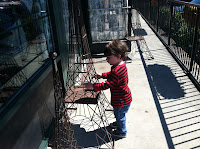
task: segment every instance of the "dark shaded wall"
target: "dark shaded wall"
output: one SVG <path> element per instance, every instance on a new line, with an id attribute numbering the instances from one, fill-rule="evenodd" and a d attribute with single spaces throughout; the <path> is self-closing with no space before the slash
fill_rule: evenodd
<path id="1" fill-rule="evenodd" d="M 55 49 L 58 54 L 57 62 L 58 61 L 60 60 L 61 67 L 60 71 L 62 84 L 64 85 L 63 88 L 64 89 L 65 89 L 65 85 L 67 82 L 67 78 L 64 76 L 67 76 L 68 64 L 68 60 L 69 60 L 68 56 L 69 48 L 69 20 L 68 5 L 68 1 L 66 0 L 54 1 L 56 0 L 49 0 L 50 13 L 51 17 L 51 21 L 52 25 L 55 44 Z M 64 93 L 64 90 L 63 91 Z"/>
<path id="2" fill-rule="evenodd" d="M 49 67 L 37 80 L 33 80 L 30 87 L 26 89 L 26 91 L 21 94 L 17 101 L 9 110 L 4 116 L 1 116 L 0 123 L 1 121 L 0 132 L 0 149 L 37 149 L 40 145 L 44 136 L 45 131 L 49 126 L 53 119 L 54 107 L 53 84 L 53 77 L 50 65 Z"/>
<path id="3" fill-rule="evenodd" d="M 38 149 L 42 142 L 45 138 L 46 132 L 50 125 L 52 124 L 55 112 L 55 101 L 54 96 L 53 81 L 52 66 L 50 61 L 45 63 L 46 65 L 44 69 L 43 68 L 34 75 L 32 80 L 27 81 L 27 85 L 19 94 L 16 98 L 16 102 L 9 106 L 5 111 L 0 117 L 0 149 Z M 67 40 L 69 36 L 68 15 L 68 1 L 63 0 L 59 1 L 52 0 L 48 0 L 50 17 L 52 27 L 53 37 L 53 46 L 54 50 L 58 53 L 57 61 L 61 76 L 63 85 L 67 82 L 66 76 L 67 72 L 68 60 L 68 44 L 69 44 Z"/>

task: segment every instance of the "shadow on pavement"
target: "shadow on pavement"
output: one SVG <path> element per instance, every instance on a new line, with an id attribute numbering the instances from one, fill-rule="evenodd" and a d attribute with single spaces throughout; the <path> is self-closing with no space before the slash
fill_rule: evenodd
<path id="1" fill-rule="evenodd" d="M 160 95 L 166 99 L 174 99 L 184 97 L 185 93 L 183 88 L 180 85 L 184 83 L 179 83 L 175 76 L 174 75 L 171 71 L 170 68 L 164 65 L 161 65 L 155 64 L 153 65 L 148 65 L 148 69 L 150 73 L 150 75 L 152 79 L 152 81 L 156 90 Z"/>
<path id="2" fill-rule="evenodd" d="M 77 145 L 80 147 L 85 148 L 89 148 L 91 147 L 96 148 L 100 148 L 98 147 L 107 143 L 110 145 L 111 144 L 113 143 L 111 141 L 110 143 L 111 135 L 110 138 L 108 138 L 104 131 L 105 129 L 109 131 L 109 132 L 111 131 L 109 127 L 103 127 L 99 129 L 92 131 L 86 132 L 84 128 L 80 128 L 80 125 L 76 124 L 78 125 L 72 125 L 72 129 L 74 130 L 74 135 L 77 142 Z"/>

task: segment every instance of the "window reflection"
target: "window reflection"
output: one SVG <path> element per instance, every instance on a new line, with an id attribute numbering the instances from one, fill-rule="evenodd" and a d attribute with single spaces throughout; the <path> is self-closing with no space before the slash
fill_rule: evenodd
<path id="1" fill-rule="evenodd" d="M 9 97 L 15 93 L 27 80 L 29 78 L 44 64 L 48 57 L 48 52 L 52 51 L 52 42 L 48 15 L 47 12 L 47 0 L 16 0 L 12 1 L 8 0 L 0 0 L 0 105 L 8 101 Z"/>

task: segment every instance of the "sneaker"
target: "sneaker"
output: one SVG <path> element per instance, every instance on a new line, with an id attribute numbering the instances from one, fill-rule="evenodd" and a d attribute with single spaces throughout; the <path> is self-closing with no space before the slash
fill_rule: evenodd
<path id="1" fill-rule="evenodd" d="M 122 138 L 126 138 L 126 134 L 123 135 L 118 133 L 115 131 L 113 133 L 112 131 L 112 136 L 115 137 Z"/>
<path id="2" fill-rule="evenodd" d="M 115 122 L 112 123 L 108 126 L 112 128 L 110 129 L 116 129 L 117 127 L 117 123 Z"/>

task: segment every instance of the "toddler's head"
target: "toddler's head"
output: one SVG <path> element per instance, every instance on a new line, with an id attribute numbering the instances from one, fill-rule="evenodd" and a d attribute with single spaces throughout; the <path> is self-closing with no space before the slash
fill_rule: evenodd
<path id="1" fill-rule="evenodd" d="M 106 46 L 104 50 L 104 55 L 107 56 L 115 55 L 116 56 L 121 55 L 121 59 L 123 60 L 125 59 L 127 55 L 128 47 L 126 43 L 122 41 L 118 40 L 114 40 L 110 42 L 106 45 Z"/>

